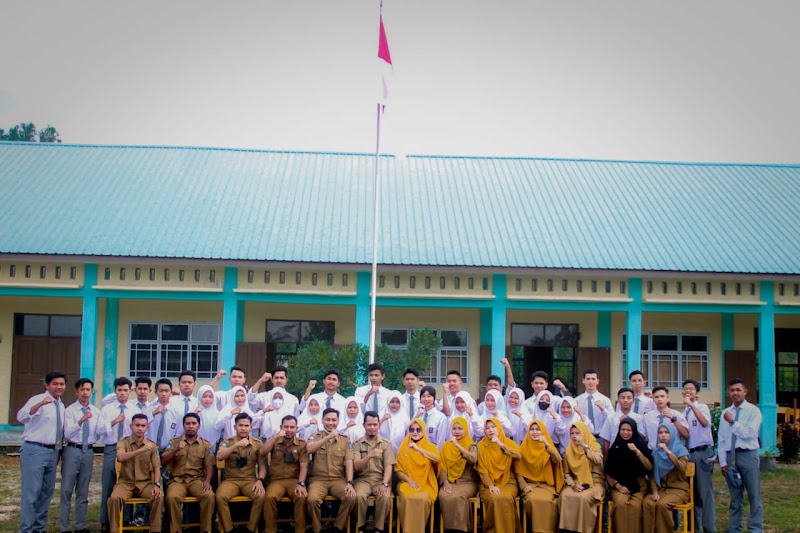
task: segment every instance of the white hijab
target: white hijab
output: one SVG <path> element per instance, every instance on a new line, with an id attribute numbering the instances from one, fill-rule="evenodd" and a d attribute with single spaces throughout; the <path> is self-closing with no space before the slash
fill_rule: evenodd
<path id="1" fill-rule="evenodd" d="M 340 432 L 348 437 L 351 443 L 365 435 L 363 415 L 360 408 L 361 402 L 358 397 L 352 396 L 346 399 L 345 404 L 345 410 L 343 414 L 343 421 L 340 425 L 341 430 Z M 348 409 L 352 403 L 358 408 L 357 414 L 352 418 L 348 413 Z"/>
<path id="2" fill-rule="evenodd" d="M 265 412 L 261 410 L 263 418 L 261 429 L 261 434 L 262 438 L 269 438 L 280 430 L 281 421 L 285 416 L 293 414 L 293 405 L 286 401 L 288 394 L 282 387 L 276 387 L 271 390 L 270 405 L 274 408 L 270 411 Z M 276 398 L 279 394 L 280 398 Z"/>
<path id="3" fill-rule="evenodd" d="M 223 432 L 223 438 L 227 439 L 231 437 L 236 436 L 235 421 L 236 414 L 232 414 L 234 410 L 239 409 L 241 413 L 246 413 L 250 415 L 253 420 L 251 430 L 251 434 L 256 434 L 255 430 L 260 427 L 263 416 L 263 412 L 254 413 L 251 409 L 246 399 L 246 389 L 242 386 L 235 386 L 228 392 L 228 402 L 219 413 L 215 424 L 215 428 Z M 235 403 L 235 395 L 240 390 L 245 393 L 245 401 L 240 405 Z"/>
<path id="4" fill-rule="evenodd" d="M 395 454 L 406 434 L 409 421 L 408 414 L 403 402 L 404 398 L 400 392 L 396 391 L 391 391 L 388 396 L 387 407 L 387 413 L 391 416 L 385 420 L 382 419 L 379 431 L 380 436 L 390 441 L 395 452 Z M 401 403 L 397 411 L 392 411 L 391 401 L 395 398 Z"/>
<path id="5" fill-rule="evenodd" d="M 304 411 L 300 415 L 298 419 L 298 434 L 302 439 L 307 440 L 316 433 L 322 429 L 322 409 L 319 403 L 316 399 L 310 399 Z M 310 411 L 311 403 L 315 403 L 318 409 L 318 413 L 313 415 Z"/>
<path id="6" fill-rule="evenodd" d="M 220 431 L 215 428 L 216 420 L 219 413 L 216 405 L 217 403 L 214 389 L 209 385 L 204 385 L 199 388 L 197 395 L 199 405 L 201 409 L 199 413 L 200 419 L 200 427 L 198 433 L 199 436 L 212 444 L 212 453 L 216 452 L 217 443 L 220 437 Z M 208 407 L 204 407 L 202 403 L 203 395 L 207 392 L 212 392 L 212 404 Z"/>
<path id="7" fill-rule="evenodd" d="M 519 399 L 518 407 L 512 407 L 509 402 L 506 404 L 507 408 L 507 415 L 511 424 L 513 434 L 507 435 L 520 445 L 524 437 L 528 427 L 533 418 L 525 403 L 525 395 L 521 388 L 512 388 L 509 394 L 509 399 L 512 394 L 516 394 Z M 515 414 L 513 411 L 519 412 L 519 415 Z"/>

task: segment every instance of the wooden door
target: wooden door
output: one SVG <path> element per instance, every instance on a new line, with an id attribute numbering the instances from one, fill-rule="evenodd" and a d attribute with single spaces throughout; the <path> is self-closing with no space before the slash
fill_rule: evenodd
<path id="1" fill-rule="evenodd" d="M 577 350 L 577 368 L 576 379 L 577 381 L 575 394 L 577 395 L 583 392 L 582 380 L 584 371 L 591 369 L 596 370 L 599 380 L 598 390 L 610 398 L 614 402 L 616 397 L 611 395 L 610 386 L 610 349 L 606 348 L 586 347 L 579 347 Z"/>
<path id="2" fill-rule="evenodd" d="M 236 356 L 236 365 L 245 369 L 248 384 L 252 384 L 266 372 L 268 367 L 267 365 L 266 342 L 241 342 L 237 343 Z M 270 381 L 267 386 L 272 386 Z"/>
<path id="3" fill-rule="evenodd" d="M 747 398 L 748 401 L 755 404 L 758 400 L 758 364 L 757 351 L 737 350 L 730 350 L 725 352 L 725 380 L 724 389 L 727 390 L 727 383 L 734 378 L 740 378 L 744 380 L 748 389 Z"/>
<path id="4" fill-rule="evenodd" d="M 12 424 L 18 424 L 16 417 L 17 412 L 31 396 L 45 392 L 43 378 L 48 373 L 56 371 L 64 372 L 67 376 L 67 388 L 63 401 L 68 404 L 74 400 L 74 383 L 79 379 L 80 365 L 80 349 L 81 339 L 72 337 L 35 337 L 15 335 L 14 339 L 12 357 L 11 402 L 9 408 L 9 419 Z"/>

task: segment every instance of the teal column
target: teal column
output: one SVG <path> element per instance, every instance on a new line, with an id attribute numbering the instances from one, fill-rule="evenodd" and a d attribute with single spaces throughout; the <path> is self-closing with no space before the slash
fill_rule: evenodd
<path id="1" fill-rule="evenodd" d="M 226 267 L 224 276 L 223 299 L 222 342 L 222 350 L 220 368 L 228 370 L 236 363 L 236 347 L 242 328 L 241 324 L 243 308 L 234 291 L 238 284 L 238 269 L 234 267 Z M 231 386 L 227 375 L 223 380 L 224 384 L 221 388 L 226 389 Z"/>
<path id="2" fill-rule="evenodd" d="M 762 450 L 771 450 L 776 447 L 777 439 L 776 369 L 775 338 L 775 311 L 773 283 L 768 281 L 761 281 L 760 288 L 762 301 L 767 305 L 760 307 L 758 321 L 758 377 L 759 405 L 763 418 L 760 435 Z M 751 377 L 741 376 L 747 382 Z"/>
<path id="3" fill-rule="evenodd" d="M 82 315 L 81 344 L 80 369 L 80 376 L 94 380 L 95 376 L 97 335 L 98 329 L 98 299 L 95 291 L 92 287 L 97 284 L 97 273 L 98 269 L 96 264 L 86 264 L 84 274 L 83 300 Z"/>
<path id="4" fill-rule="evenodd" d="M 639 278 L 629 278 L 629 294 L 632 301 L 628 305 L 626 320 L 626 353 L 627 355 L 625 373 L 625 379 L 627 382 L 627 376 L 634 370 L 641 369 L 641 344 L 642 298 L 642 280 Z"/>
<path id="5" fill-rule="evenodd" d="M 480 308 L 480 346 L 489 346 L 492 342 L 492 310 L 488 308 Z"/>
<path id="6" fill-rule="evenodd" d="M 599 311 L 597 319 L 598 334 L 597 337 L 597 347 L 602 348 L 611 348 L 611 313 L 607 311 Z"/>
<path id="7" fill-rule="evenodd" d="M 500 376 L 504 376 L 504 368 L 499 361 L 505 356 L 506 344 L 507 316 L 507 304 L 506 300 L 507 290 L 507 280 L 505 275 L 497 274 L 493 276 L 493 290 L 494 298 L 491 309 L 491 373 Z"/>
<path id="8" fill-rule="evenodd" d="M 103 396 L 113 392 L 113 383 L 116 376 L 119 318 L 119 299 L 113 298 L 106 299 L 105 323 L 103 355 L 103 377 L 102 392 Z"/>
<path id="9" fill-rule="evenodd" d="M 370 314 L 371 298 L 370 294 L 371 286 L 371 272 L 365 271 L 357 273 L 357 288 L 355 312 L 355 342 L 368 347 L 370 338 Z M 376 331 L 376 343 L 380 341 Z"/>
<path id="10" fill-rule="evenodd" d="M 725 365 L 725 351 L 734 350 L 735 344 L 734 334 L 735 328 L 735 316 L 731 313 L 721 313 L 721 333 L 722 337 L 721 342 L 722 357 L 721 372 L 721 405 L 726 405 L 727 395 L 727 379 Z M 714 387 L 709 379 L 710 388 Z"/>

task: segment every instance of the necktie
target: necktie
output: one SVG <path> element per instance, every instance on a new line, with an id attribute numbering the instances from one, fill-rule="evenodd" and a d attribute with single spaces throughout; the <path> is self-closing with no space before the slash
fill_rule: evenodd
<path id="1" fill-rule="evenodd" d="M 410 405 L 409 414 L 409 420 L 413 420 L 415 416 L 415 404 L 414 406 L 415 401 L 415 397 L 416 396 L 413 395 L 409 396 Z"/>
<path id="2" fill-rule="evenodd" d="M 164 431 L 165 421 L 165 417 L 166 411 L 160 413 L 161 418 L 159 424 L 157 432 L 156 443 L 159 446 L 161 446 L 162 439 Z"/>
<path id="3" fill-rule="evenodd" d="M 125 420 L 122 420 L 117 426 L 117 437 L 118 441 L 122 439 L 123 437 L 124 426 Z M 124 415 L 124 411 L 126 407 L 124 404 L 120 404 L 120 414 Z"/>
<path id="4" fill-rule="evenodd" d="M 639 414 L 640 403 L 640 399 L 637 397 L 634 402 L 634 412 L 638 414 Z"/>
<path id="5" fill-rule="evenodd" d="M 663 423 L 663 421 L 665 417 L 664 413 L 659 415 L 659 420 L 658 424 L 659 428 Z"/>
<path id="6" fill-rule="evenodd" d="M 428 411 L 426 410 L 424 415 L 423 417 L 423 421 L 427 426 L 428 418 Z"/>
<path id="7" fill-rule="evenodd" d="M 62 447 L 63 438 L 62 429 L 62 422 L 60 410 L 60 401 L 56 399 L 55 403 L 56 413 L 56 437 L 55 442 L 56 450 L 60 450 Z"/>
<path id="8" fill-rule="evenodd" d="M 333 399 L 332 396 L 328 396 L 328 397 L 326 400 L 326 408 L 331 408 L 332 400 Z"/>
<path id="9" fill-rule="evenodd" d="M 137 405 L 141 412 L 144 413 L 146 409 L 146 404 L 139 402 Z"/>
<path id="10" fill-rule="evenodd" d="M 90 424 L 88 419 L 83 422 L 82 429 L 82 450 L 85 451 L 88 449 L 88 444 Z M 89 411 L 89 407 L 83 407 L 81 409 L 84 415 Z"/>
<path id="11" fill-rule="evenodd" d="M 185 397 L 184 401 L 185 403 L 184 415 L 188 413 L 189 411 L 189 404 L 190 400 L 189 397 Z"/>
<path id="12" fill-rule="evenodd" d="M 372 397 L 373 409 L 376 412 L 378 412 L 378 395 L 377 393 L 373 393 Z"/>
<path id="13" fill-rule="evenodd" d="M 591 393 L 588 397 L 588 402 L 587 415 L 590 421 L 591 421 L 593 425 L 595 421 L 593 407 L 593 396 Z"/>
<path id="14" fill-rule="evenodd" d="M 737 439 L 736 435 L 732 433 L 732 436 L 730 452 L 731 454 L 735 452 L 736 446 L 736 439 Z M 740 412 L 740 408 L 734 407 L 734 409 L 736 412 L 734 422 L 738 421 L 739 419 Z"/>

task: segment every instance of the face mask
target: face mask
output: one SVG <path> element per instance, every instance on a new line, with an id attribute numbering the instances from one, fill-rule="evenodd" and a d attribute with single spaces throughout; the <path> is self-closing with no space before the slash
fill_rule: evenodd
<path id="1" fill-rule="evenodd" d="M 279 409 L 283 406 L 283 402 L 284 403 L 282 399 L 274 399 L 272 403 L 272 404 L 275 409 Z"/>
<path id="2" fill-rule="evenodd" d="M 540 401 L 539 403 L 538 401 L 538 407 L 540 410 L 545 411 L 550 407 L 550 404 L 547 402 Z"/>

